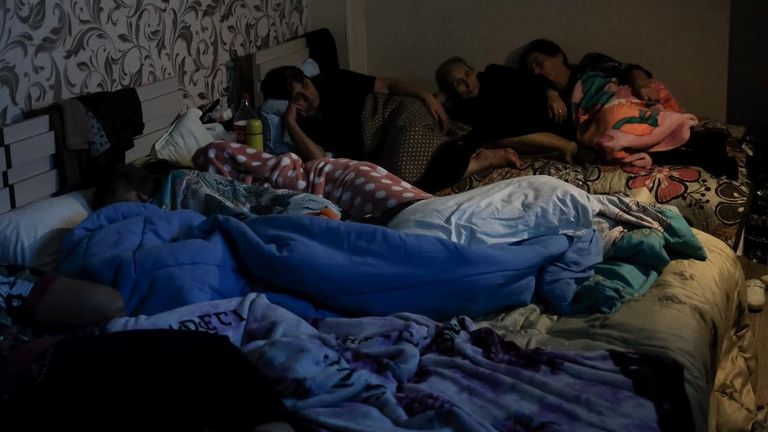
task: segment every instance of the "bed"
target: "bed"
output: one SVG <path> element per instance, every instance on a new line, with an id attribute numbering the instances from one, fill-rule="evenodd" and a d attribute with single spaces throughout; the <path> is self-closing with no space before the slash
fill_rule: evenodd
<path id="1" fill-rule="evenodd" d="M 404 429 L 454 428 L 469 430 L 485 430 L 478 413 L 490 412 L 494 402 L 521 390 L 523 396 L 509 405 L 531 402 L 544 387 L 553 395 L 568 392 L 575 414 L 569 412 L 569 405 L 543 405 L 528 413 L 565 410 L 562 418 L 578 418 L 589 425 L 589 404 L 581 405 L 578 383 L 612 383 L 604 397 L 621 387 L 629 405 L 616 408 L 593 406 L 595 418 L 612 418 L 614 430 L 633 429 L 632 418 L 657 415 L 661 430 L 749 430 L 757 413 L 750 378 L 754 366 L 749 329 L 745 322 L 744 275 L 734 252 L 742 212 L 749 195 L 748 185 L 736 182 L 727 185 L 700 173 L 699 179 L 684 186 L 686 197 L 668 195 L 658 187 L 649 189 L 668 204 L 691 203 L 689 209 L 678 207 L 696 229 L 694 233 L 706 250 L 707 260 L 678 259 L 671 262 L 646 294 L 628 301 L 614 313 L 564 317 L 544 313 L 534 304 L 490 316 L 443 318 L 444 324 L 415 314 L 318 318 L 309 324 L 255 293 L 110 323 L 114 330 L 157 327 L 220 332 L 242 347 L 256 364 L 293 384 L 308 379 L 306 364 L 328 365 L 329 359 L 343 361 L 346 369 L 308 369 L 321 378 L 286 400 L 290 408 L 310 426 L 330 430 L 382 430 L 383 424 Z M 87 227 L 76 227 L 92 213 L 87 192 L 39 200 L 0 216 L 0 230 L 5 236 L 22 235 L 1 243 L 0 261 L 57 270 L 61 240 L 110 219 L 88 218 Z M 522 172 L 505 169 L 464 181 L 444 194 L 460 192 L 504 177 L 561 172 L 563 177 L 593 193 L 624 192 L 631 174 L 610 169 L 571 167 L 535 160 Z M 433 389 L 435 375 L 426 370 L 464 371 L 453 391 L 458 394 L 492 387 L 494 366 L 475 353 L 497 353 L 496 363 L 523 364 L 525 388 L 509 384 L 502 395 L 446 401 L 413 397 Z M 172 85 L 160 84 L 139 90 L 145 115 L 144 122 L 157 128 L 136 139 L 136 146 L 126 158 L 128 162 L 148 155 L 157 139 L 170 134 L 166 130 L 180 108 Z M 270 67 L 303 62 L 310 51 L 301 39 L 247 58 L 255 81 Z M 685 402 L 667 400 L 678 412 L 665 411 L 663 406 L 632 405 L 643 381 L 656 383 L 650 393 L 675 393 L 675 386 L 663 387 L 666 378 L 673 383 L 675 365 L 680 367 Z M 251 231 L 227 219 L 207 223 L 201 215 L 184 213 L 183 224 L 204 223 L 207 229 L 237 230 L 223 236 L 200 233 L 201 239 L 245 238 Z M 261 271 L 279 276 L 289 272 L 287 284 L 310 283 L 300 269 L 278 259 Z M 629 370 L 638 358 L 659 360 L 647 375 L 634 376 L 607 359 L 612 355 L 621 357 Z M 245 270 L 241 262 L 250 262 L 253 269 L 269 261 L 258 261 L 252 248 L 234 260 L 227 277 L 256 270 Z M 347 229 L 315 221 L 302 227 L 307 236 L 330 232 L 342 236 Z M 571 378 L 549 389 L 551 362 L 568 365 Z M 129 206 L 119 210 L 120 217 L 138 212 L 142 221 L 166 217 L 168 213 Z M 508 427 L 547 427 L 546 422 L 521 412 Z M 466 404 L 473 416 L 462 417 L 463 410 L 446 410 L 449 421 L 433 414 L 449 402 Z M 240 324 L 219 328 L 212 326 L 212 317 L 241 316 Z M 263 235 L 273 235 L 294 229 L 270 218 Z M 434 348 L 450 339 L 460 356 L 444 357 L 444 352 Z M 362 227 L 355 235 L 388 236 L 387 232 Z M 606 375 L 601 380 L 578 372 L 587 366 Z M 245 279 L 229 278 L 222 285 L 233 286 Z M 359 246 L 376 249 L 377 242 L 368 240 Z M 467 363 L 486 366 L 480 371 L 465 367 Z M 151 111 L 152 101 L 169 109 Z M 486 376 L 473 384 L 469 377 Z M 265 287 L 244 286 L 248 291 Z"/>
<path id="2" fill-rule="evenodd" d="M 438 192 L 438 196 L 469 190 L 509 178 L 530 175 L 549 175 L 568 182 L 591 193 L 599 194 L 622 193 L 635 189 L 647 188 L 655 203 L 673 205 L 679 209 L 693 227 L 714 235 L 736 250 L 740 243 L 753 192 L 751 183 L 746 179 L 745 164 L 746 156 L 741 146 L 742 129 L 714 122 L 704 123 L 703 128 L 715 128 L 726 131 L 731 136 L 727 151 L 739 162 L 739 178 L 732 180 L 725 177 L 716 177 L 695 166 L 656 166 L 645 168 L 590 163 L 584 164 L 570 164 L 548 159 L 526 160 L 523 169 L 501 168 L 476 174 L 460 181 L 454 185 Z"/>

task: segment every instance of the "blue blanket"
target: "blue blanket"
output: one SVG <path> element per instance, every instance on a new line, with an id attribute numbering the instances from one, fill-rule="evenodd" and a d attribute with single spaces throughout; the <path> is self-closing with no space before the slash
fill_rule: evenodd
<path id="1" fill-rule="evenodd" d="M 164 211 L 152 205 L 121 203 L 104 208 L 91 215 L 68 236 L 62 247 L 62 273 L 116 287 L 124 297 L 128 315 L 154 314 L 189 304 L 244 295 L 253 290 L 267 292 L 269 300 L 305 318 L 332 315 L 387 315 L 399 312 L 411 312 L 442 320 L 458 315 L 478 316 L 528 304 L 536 298 L 565 310 L 577 289 L 577 282 L 591 277 L 593 266 L 602 260 L 602 243 L 595 231 L 586 231 L 581 235 L 550 235 L 514 244 L 472 248 L 429 236 L 401 234 L 383 227 L 330 220 L 313 216 L 281 215 L 256 217 L 242 221 L 226 216 L 206 217 L 188 210 Z"/>
<path id="2" fill-rule="evenodd" d="M 115 319 L 105 327 L 109 332 L 159 328 L 207 331 L 227 336 L 232 343 L 239 345 L 260 372 L 271 380 L 287 407 L 308 430 L 347 431 L 641 431 L 693 431 L 692 415 L 684 384 L 684 370 L 679 363 L 654 355 L 606 351 L 574 352 L 522 348 L 503 339 L 490 328 L 478 328 L 473 321 L 461 316 L 441 323 L 413 314 L 397 314 L 386 317 L 316 319 L 309 323 L 266 300 L 262 295 L 252 293 L 245 297 L 193 305 L 156 315 Z"/>

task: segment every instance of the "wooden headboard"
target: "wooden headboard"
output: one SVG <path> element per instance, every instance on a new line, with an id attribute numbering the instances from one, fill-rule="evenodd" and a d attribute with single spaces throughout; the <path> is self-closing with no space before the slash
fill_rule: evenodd
<path id="1" fill-rule="evenodd" d="M 4 128 L 0 129 L 0 172 L 2 176 L 0 187 L 0 214 L 28 204 L 54 195 L 59 189 L 59 177 L 54 158 L 56 148 L 54 131 L 48 114 L 44 114 Z M 145 126 L 143 134 L 134 138 L 135 147 L 128 151 L 125 156 L 126 162 L 131 162 L 149 154 L 153 145 L 165 132 L 182 110 L 182 93 L 175 78 L 171 78 L 136 89 L 142 104 L 143 120 Z"/>

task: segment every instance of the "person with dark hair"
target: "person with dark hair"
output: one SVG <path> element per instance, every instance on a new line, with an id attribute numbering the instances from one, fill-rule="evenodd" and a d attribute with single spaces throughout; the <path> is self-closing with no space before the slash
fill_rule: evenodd
<path id="1" fill-rule="evenodd" d="M 650 83 L 653 76 L 648 70 L 636 64 L 627 64 L 600 53 L 587 53 L 577 65 L 569 63 L 567 55 L 558 44 L 550 40 L 544 39 L 535 39 L 527 44 L 519 59 L 519 68 L 545 78 L 558 93 L 564 108 L 566 118 L 571 118 L 575 114 L 571 110 L 570 103 L 573 90 L 581 78 L 588 72 L 600 72 L 612 78 L 617 78 L 619 83 L 630 87 L 634 96 L 641 100 L 651 102 L 659 102 L 660 98 L 659 91 Z M 576 139 L 576 131 L 572 122 L 566 122 L 565 137 L 571 139 Z M 675 104 L 673 109 L 680 111 L 680 107 Z"/>
<path id="2" fill-rule="evenodd" d="M 324 158 L 329 151 L 335 157 L 375 162 L 407 181 L 428 190 L 436 190 L 483 169 L 508 165 L 519 165 L 517 154 L 503 150 L 488 150 L 481 152 L 446 135 L 450 130 L 450 120 L 439 101 L 431 94 L 399 79 L 375 77 L 346 70 L 338 70 L 319 74 L 311 79 L 296 67 L 286 66 L 271 70 L 262 81 L 261 88 L 264 98 L 290 100 L 283 118 L 286 129 L 303 160 L 308 161 Z"/>
<path id="3" fill-rule="evenodd" d="M 441 92 L 446 98 L 446 107 L 452 119 L 471 126 L 472 130 L 464 139 L 479 145 L 492 145 L 512 148 L 522 153 L 555 152 L 569 163 L 577 147 L 575 143 L 560 137 L 566 115 L 565 105 L 546 78 L 532 75 L 511 67 L 494 64 L 489 65 L 478 74 L 462 57 L 453 57 L 444 61 L 435 71 L 435 78 Z"/>
<path id="4" fill-rule="evenodd" d="M 288 132 L 299 150 L 299 154 L 307 161 L 325 157 L 326 150 L 351 159 L 363 160 L 364 150 L 360 116 L 367 96 L 372 93 L 407 96 L 419 99 L 432 117 L 445 129 L 450 121 L 442 106 L 433 95 L 403 80 L 370 76 L 342 69 L 326 73 L 322 73 L 311 79 L 305 76 L 301 69 L 294 66 L 285 66 L 271 70 L 265 77 L 261 84 L 262 93 L 266 99 L 283 99 L 291 101 L 284 116 Z"/>
<path id="5" fill-rule="evenodd" d="M 536 39 L 527 44 L 519 60 L 520 67 L 548 79 L 568 108 L 568 130 L 564 136 L 577 142 L 597 149 L 607 161 L 642 167 L 648 167 L 654 163 L 698 166 L 717 176 L 725 175 L 735 179 L 738 174 L 737 162 L 727 154 L 727 135 L 697 130 L 698 118 L 683 110 L 667 87 L 640 65 L 623 63 L 602 53 L 588 53 L 575 65 L 569 63 L 567 55 L 557 43 L 546 39 Z"/>

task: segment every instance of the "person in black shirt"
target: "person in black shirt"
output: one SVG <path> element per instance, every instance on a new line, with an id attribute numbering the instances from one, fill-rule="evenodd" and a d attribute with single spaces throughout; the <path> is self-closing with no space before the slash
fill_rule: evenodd
<path id="1" fill-rule="evenodd" d="M 574 113 L 570 112 L 570 103 L 575 86 L 583 75 L 589 72 L 601 72 L 607 76 L 617 78 L 620 85 L 629 85 L 634 96 L 641 100 L 652 102 L 659 102 L 660 96 L 657 90 L 651 85 L 652 73 L 637 64 L 627 64 L 600 53 L 590 53 L 585 55 L 577 65 L 569 63 L 567 55 L 558 44 L 546 39 L 536 39 L 527 44 L 519 60 L 519 67 L 536 75 L 546 78 L 553 89 L 557 91 L 560 100 L 567 111 L 566 118 L 572 118 Z M 572 123 L 566 122 L 567 127 L 563 132 L 563 136 L 569 139 L 575 139 L 576 131 Z"/>
<path id="2" fill-rule="evenodd" d="M 576 148 L 576 144 L 560 137 L 566 112 L 564 104 L 546 78 L 535 76 L 508 66 L 491 64 L 478 74 L 462 57 L 452 57 L 442 63 L 435 72 L 436 81 L 446 101 L 451 118 L 470 126 L 473 130 L 464 138 L 481 146 L 486 145 L 510 147 L 523 152 L 536 153 L 556 151 L 569 163 Z"/>
<path id="3" fill-rule="evenodd" d="M 261 89 L 265 99 L 282 99 L 291 101 L 283 117 L 286 128 L 296 147 L 298 154 L 307 162 L 325 157 L 327 152 L 331 152 L 333 156 L 380 163 L 375 157 L 381 149 L 366 149 L 363 137 L 362 115 L 367 97 L 374 93 L 414 97 L 420 100 L 444 133 L 450 132 L 450 120 L 441 104 L 433 95 L 399 79 L 375 77 L 341 69 L 322 73 L 309 80 L 298 67 L 286 66 L 271 70 L 262 81 Z M 446 143 L 439 148 L 425 172 L 420 178 L 408 180 L 425 190 L 434 191 L 450 185 L 461 178 L 487 168 L 509 165 L 519 166 L 520 162 L 515 152 L 509 149 L 479 150 L 458 141 L 452 141 L 445 137 Z M 394 172 L 398 176 L 403 177 L 402 173 Z"/>
<path id="4" fill-rule="evenodd" d="M 567 55 L 557 43 L 546 39 L 536 39 L 527 44 L 519 60 L 520 68 L 547 78 L 562 100 L 571 102 L 575 86 L 586 73 L 599 72 L 605 76 L 617 79 L 619 84 L 629 86 L 633 96 L 650 104 L 660 104 L 661 94 L 652 84 L 653 74 L 643 67 L 636 64 L 624 63 L 604 54 L 598 53 L 587 53 L 576 65 L 569 63 Z M 655 163 L 669 165 L 692 165 L 699 166 L 715 176 L 726 176 L 732 179 L 738 179 L 738 163 L 734 158 L 728 155 L 727 148 L 728 135 L 694 127 L 687 142 L 680 147 L 670 150 L 654 153 L 653 159 Z M 577 124 L 568 121 L 569 128 L 563 136 L 569 139 L 575 139 Z M 675 111 L 683 111 L 675 104 L 670 108 Z M 569 112 L 567 118 L 574 118 L 575 113 Z M 565 105 L 571 110 L 571 103 Z"/>
<path id="5" fill-rule="evenodd" d="M 268 73 L 262 83 L 261 88 L 266 99 L 286 99 L 291 101 L 283 117 L 286 128 L 303 159 L 312 160 L 325 157 L 326 151 L 342 157 L 361 160 L 364 156 L 361 117 L 366 98 L 372 93 L 379 93 L 414 97 L 421 100 L 427 110 L 437 121 L 443 130 L 447 128 L 450 121 L 441 104 L 434 96 L 402 80 L 376 77 L 342 69 L 322 73 L 309 80 L 299 68 L 289 66 L 274 69 Z"/>

